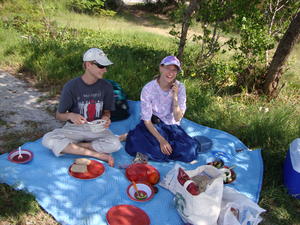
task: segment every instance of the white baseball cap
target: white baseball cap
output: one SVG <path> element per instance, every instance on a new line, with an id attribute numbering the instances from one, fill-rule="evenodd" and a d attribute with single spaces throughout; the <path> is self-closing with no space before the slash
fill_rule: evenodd
<path id="1" fill-rule="evenodd" d="M 89 61 L 95 61 L 99 64 L 105 66 L 112 65 L 113 63 L 108 59 L 106 55 L 101 49 L 97 48 L 91 48 L 85 52 L 83 56 L 83 60 L 84 62 Z"/>

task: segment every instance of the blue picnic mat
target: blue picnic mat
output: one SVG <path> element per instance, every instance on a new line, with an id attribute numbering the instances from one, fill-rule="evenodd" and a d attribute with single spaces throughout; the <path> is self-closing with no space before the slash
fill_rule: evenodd
<path id="1" fill-rule="evenodd" d="M 25 143 L 21 148 L 31 150 L 34 154 L 33 160 L 26 164 L 19 164 L 13 163 L 7 160 L 8 153 L 0 155 L 0 183 L 5 183 L 13 187 L 18 190 L 24 190 L 34 195 L 38 203 L 61 224 L 66 225 L 96 225 L 107 224 L 106 219 L 106 213 L 112 206 L 123 204 L 128 204 L 136 206 L 142 209 L 149 215 L 152 225 L 181 225 L 183 223 L 175 208 L 173 193 L 157 185 L 159 191 L 149 202 L 137 202 L 130 200 L 126 193 L 126 189 L 130 183 L 125 176 L 125 169 L 120 168 L 132 163 L 133 158 L 127 154 L 123 148 L 119 151 L 113 154 L 115 161 L 115 167 L 111 168 L 104 161 L 105 169 L 103 175 L 95 179 L 89 180 L 82 180 L 74 178 L 68 174 L 68 168 L 78 156 L 66 155 L 56 158 L 49 149 L 42 146 L 41 139 L 34 142 Z M 162 178 L 177 163 L 187 170 L 192 169 L 218 158 L 223 160 L 227 166 L 237 165 L 234 169 L 237 175 L 236 180 L 232 183 L 227 185 L 246 195 L 255 202 L 258 202 L 262 183 L 263 173 L 263 163 L 261 155 L 261 150 L 250 151 L 239 139 L 225 132 L 200 125 L 186 119 L 182 119 L 182 125 L 189 135 L 195 137 L 203 137 L 212 140 L 211 149 L 207 152 L 198 155 L 198 159 L 196 164 L 190 164 L 179 162 L 160 163 L 151 161 L 148 163 L 158 169 Z M 126 120 L 112 123 L 111 130 L 116 134 L 121 134 L 129 130 L 134 128 L 139 121 L 140 109 L 140 102 L 134 101 L 129 101 L 131 116 Z"/>

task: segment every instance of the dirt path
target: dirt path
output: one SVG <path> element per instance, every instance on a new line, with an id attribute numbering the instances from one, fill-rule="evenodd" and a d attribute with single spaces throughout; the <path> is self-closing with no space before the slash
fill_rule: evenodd
<path id="1" fill-rule="evenodd" d="M 47 109 L 54 108 L 57 102 L 55 101 L 45 100 L 47 93 L 41 93 L 39 92 L 23 81 L 8 73 L 0 70 L 0 91 L 1 95 L 0 108 L 0 153 L 10 151 L 9 147 L 14 145 L 12 144 L 8 145 L 10 138 L 10 136 L 16 136 L 16 134 L 22 133 L 26 138 L 26 132 L 31 136 L 33 131 L 35 134 L 45 132 L 61 126 L 59 122 L 55 120 L 54 116 L 47 113 Z"/>

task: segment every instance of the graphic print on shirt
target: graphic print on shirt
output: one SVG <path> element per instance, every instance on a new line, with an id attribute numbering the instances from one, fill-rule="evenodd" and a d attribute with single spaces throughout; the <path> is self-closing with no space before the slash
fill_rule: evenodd
<path id="1" fill-rule="evenodd" d="M 88 117 L 86 118 L 89 122 L 90 121 L 94 120 L 96 112 L 96 105 L 94 100 L 91 100 L 88 105 L 87 108 L 88 111 L 87 114 Z"/>
<path id="2" fill-rule="evenodd" d="M 99 99 L 96 103 L 96 116 L 97 118 L 101 117 L 101 112 L 103 108 L 103 101 L 99 101 Z"/>
<path id="3" fill-rule="evenodd" d="M 83 98 L 78 99 L 78 106 L 80 114 L 89 121 L 93 121 L 93 120 L 101 118 L 103 107 L 103 102 L 101 98 L 101 93 L 95 93 L 93 94 L 87 95 L 83 95 Z"/>

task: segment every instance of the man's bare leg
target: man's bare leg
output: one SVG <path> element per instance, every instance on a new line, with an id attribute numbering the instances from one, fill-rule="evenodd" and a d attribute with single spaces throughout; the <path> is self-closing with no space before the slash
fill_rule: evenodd
<path id="1" fill-rule="evenodd" d="M 89 156 L 106 161 L 107 163 L 108 161 L 109 166 L 113 167 L 114 165 L 114 160 L 112 156 L 106 153 L 100 153 L 93 150 L 90 143 L 81 143 L 75 144 L 72 143 L 68 144 L 62 152 L 62 153 L 78 155 Z"/>

